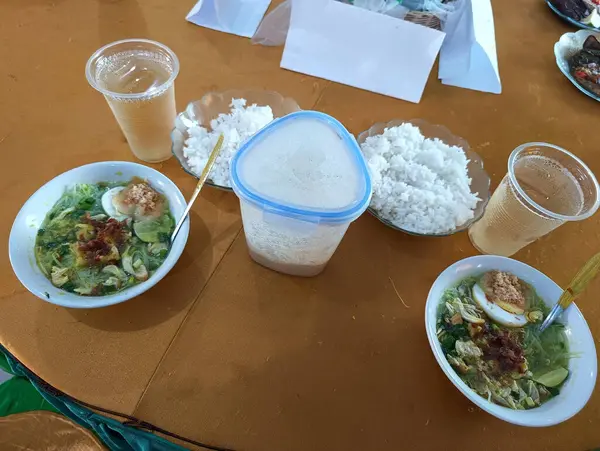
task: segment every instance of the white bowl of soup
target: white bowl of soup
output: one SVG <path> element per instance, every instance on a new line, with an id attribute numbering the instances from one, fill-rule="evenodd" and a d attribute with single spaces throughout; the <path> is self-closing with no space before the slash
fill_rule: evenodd
<path id="1" fill-rule="evenodd" d="M 96 308 L 120 303 L 142 294 L 160 281 L 174 266 L 183 252 L 189 233 L 189 217 L 185 222 L 173 243 L 169 239 L 175 225 L 185 210 L 186 202 L 181 192 L 169 178 L 154 169 L 133 162 L 100 162 L 82 166 L 63 173 L 42 186 L 25 202 L 14 221 L 9 238 L 9 257 L 16 276 L 29 291 L 44 301 L 71 308 Z"/>
<path id="2" fill-rule="evenodd" d="M 513 424 L 534 427 L 552 426 L 567 420 L 575 415 L 586 405 L 595 387 L 597 371 L 597 361 L 594 339 L 580 310 L 574 304 L 541 336 L 537 328 L 549 310 L 558 300 L 563 290 L 543 273 L 523 263 L 506 257 L 484 255 L 467 258 L 453 264 L 439 275 L 429 293 L 425 310 L 426 331 L 431 348 L 440 367 L 453 384 L 468 398 L 480 408 L 498 418 Z"/>

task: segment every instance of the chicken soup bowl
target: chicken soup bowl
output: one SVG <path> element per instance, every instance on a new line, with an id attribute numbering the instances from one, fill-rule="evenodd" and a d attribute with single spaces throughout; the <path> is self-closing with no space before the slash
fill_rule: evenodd
<path id="1" fill-rule="evenodd" d="M 597 373 L 597 360 L 594 340 L 587 324 L 581 312 L 576 305 L 572 305 L 556 320 L 565 325 L 565 333 L 572 356 L 568 362 L 569 375 L 560 388 L 560 392 L 540 406 L 525 410 L 515 410 L 489 401 L 470 388 L 461 378 L 447 360 L 437 335 L 439 306 L 444 291 L 470 276 L 476 276 L 492 270 L 497 270 L 511 273 L 534 288 L 538 295 L 548 307 L 552 307 L 558 300 L 563 291 L 556 283 L 539 271 L 523 263 L 509 258 L 490 255 L 482 255 L 464 259 L 453 264 L 440 274 L 432 286 L 427 299 L 425 310 L 426 333 L 433 353 L 442 370 L 450 380 L 466 397 L 483 410 L 500 419 L 517 425 L 533 427 L 551 426 L 565 421 L 577 414 L 587 403 L 594 389 Z"/>
<path id="2" fill-rule="evenodd" d="M 88 295 L 80 295 L 57 287 L 42 272 L 36 260 L 35 247 L 38 231 L 47 214 L 68 188 L 78 184 L 94 184 L 102 182 L 115 183 L 126 183 L 135 177 L 145 180 L 153 189 L 166 198 L 172 218 L 176 222 L 181 218 L 186 206 L 186 202 L 181 192 L 173 182 L 160 172 L 137 163 L 113 161 L 88 164 L 68 171 L 52 179 L 36 191 L 24 204 L 15 219 L 9 237 L 9 257 L 14 272 L 21 283 L 33 294 L 44 301 L 69 308 L 94 308 L 107 306 L 123 302 L 142 294 L 158 283 L 174 266 L 180 257 L 186 244 L 190 228 L 188 217 L 184 223 L 174 242 L 170 246 L 161 264 L 152 272 L 150 271 L 147 280 L 140 281 L 136 284 L 110 294 L 100 296 Z"/>

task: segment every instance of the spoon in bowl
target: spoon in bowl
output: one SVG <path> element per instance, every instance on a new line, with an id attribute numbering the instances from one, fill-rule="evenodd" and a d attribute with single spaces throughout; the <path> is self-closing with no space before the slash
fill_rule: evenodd
<path id="1" fill-rule="evenodd" d="M 224 134 L 221 134 L 209 157 L 209 158 L 199 178 L 199 180 L 193 193 L 188 203 L 171 236 L 171 243 L 173 243 L 184 222 L 188 215 L 191 208 L 199 194 L 221 150 L 224 138 Z"/>
<path id="2" fill-rule="evenodd" d="M 587 261 L 585 265 L 581 268 L 564 291 L 557 302 L 539 328 L 540 334 L 549 326 L 573 303 L 575 299 L 581 295 L 588 285 L 596 276 L 600 270 L 600 254 L 599 252 Z"/>

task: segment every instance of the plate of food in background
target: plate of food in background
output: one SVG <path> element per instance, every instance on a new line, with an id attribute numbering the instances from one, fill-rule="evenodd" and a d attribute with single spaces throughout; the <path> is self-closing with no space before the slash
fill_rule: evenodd
<path id="1" fill-rule="evenodd" d="M 586 30 L 579 31 L 564 34 L 554 46 L 554 50 L 557 64 L 562 73 L 582 92 L 595 100 L 600 101 L 600 32 Z"/>
<path id="2" fill-rule="evenodd" d="M 564 20 L 580 28 L 597 31 L 600 31 L 600 0 L 545 0 L 550 9 Z"/>

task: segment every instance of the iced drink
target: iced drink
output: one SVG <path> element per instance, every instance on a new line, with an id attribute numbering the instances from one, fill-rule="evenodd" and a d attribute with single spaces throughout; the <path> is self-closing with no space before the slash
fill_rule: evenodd
<path id="1" fill-rule="evenodd" d="M 174 87 L 174 81 L 179 71 L 179 63 L 175 54 L 167 47 L 157 42 L 139 39 L 114 42 L 100 49 L 89 59 L 86 69 L 87 79 L 93 87 L 103 93 L 129 144 L 132 151 L 137 158 L 152 163 L 163 161 L 171 157 L 171 141 L 170 136 L 176 114 Z"/>
<path id="2" fill-rule="evenodd" d="M 482 253 L 509 256 L 567 221 L 581 220 L 590 216 L 599 208 L 598 184 L 593 174 L 585 164 L 571 153 L 552 144 L 538 143 L 529 143 L 521 146 L 514 150 L 509 159 L 509 171 L 493 194 L 481 219 L 470 227 L 469 236 L 473 245 Z"/>

